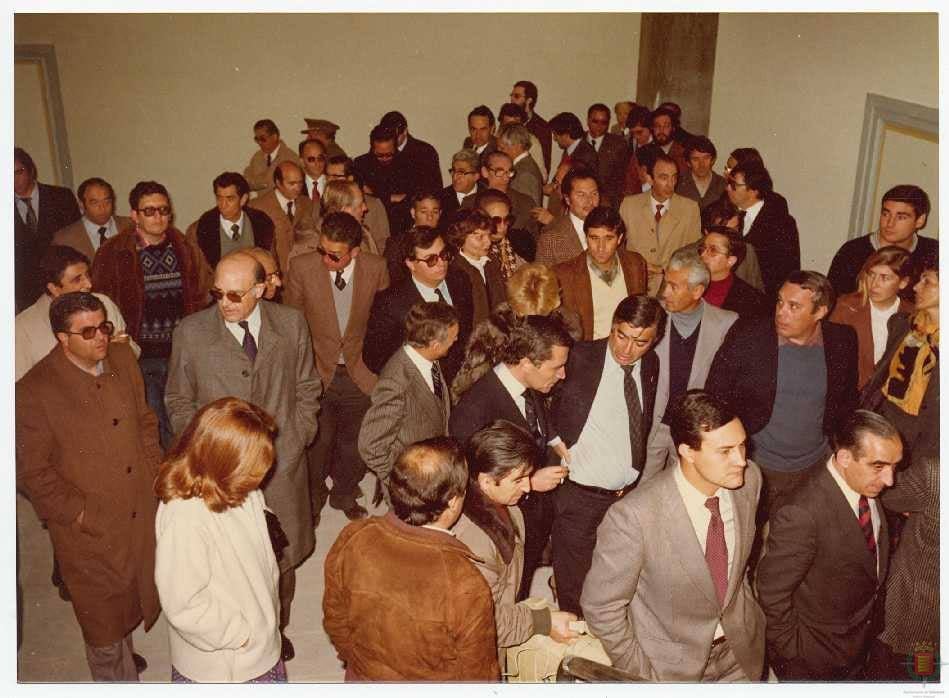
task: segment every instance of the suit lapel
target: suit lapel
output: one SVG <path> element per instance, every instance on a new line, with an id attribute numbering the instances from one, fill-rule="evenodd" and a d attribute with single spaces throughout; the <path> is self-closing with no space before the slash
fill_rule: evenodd
<path id="1" fill-rule="evenodd" d="M 259 334 L 258 347 L 258 352 L 254 363 L 255 369 L 266 364 L 270 355 L 276 351 L 279 343 L 279 332 L 270 315 L 269 309 L 265 300 L 258 303 L 261 313 L 261 326 Z"/>
<path id="2" fill-rule="evenodd" d="M 827 468 L 822 466 L 822 470 L 819 475 L 823 480 L 822 485 L 829 500 L 828 505 L 833 508 L 834 515 L 838 523 L 838 529 L 842 535 L 841 545 L 849 551 L 859 551 L 860 559 L 864 570 L 871 579 L 878 580 L 877 570 L 874 564 L 874 557 L 866 547 L 866 541 L 858 519 L 846 498 L 843 492 L 834 480 Z M 881 519 L 880 538 L 883 539 L 885 517 L 882 506 L 877 509 Z M 878 541 L 877 555 L 881 554 L 881 546 Z M 881 573 L 886 571 L 881 563 L 880 569 Z"/>
<path id="3" fill-rule="evenodd" d="M 739 587 L 744 577 L 744 568 L 741 561 L 747 562 L 745 551 L 750 548 L 755 534 L 754 508 L 751 495 L 751 489 L 746 482 L 740 489 L 730 491 L 733 513 L 735 521 L 734 532 L 734 543 L 735 549 L 732 553 L 732 563 L 729 567 L 728 585 L 723 606 L 727 607 Z"/>
<path id="4" fill-rule="evenodd" d="M 674 468 L 668 468 L 657 477 L 664 477 L 663 488 L 663 509 L 669 513 L 664 522 L 671 550 L 677 551 L 677 558 L 687 575 L 708 600 L 716 607 L 720 605 L 704 554 L 674 478 Z"/>
<path id="5" fill-rule="evenodd" d="M 351 305 L 346 327 L 343 332 L 342 338 L 348 337 L 353 328 L 356 305 L 361 302 L 365 293 L 364 289 L 368 287 L 366 282 L 364 265 L 362 264 L 359 255 L 354 261 L 354 271 L 350 283 L 353 283 Z M 335 301 L 334 303 L 334 314 L 335 312 Z"/>
<path id="6" fill-rule="evenodd" d="M 330 274 L 320 261 L 315 266 L 314 283 L 314 289 L 316 294 L 325 305 L 326 316 L 323 327 L 332 335 L 333 339 L 338 340 L 342 338 L 336 313 L 335 300 L 330 280 Z M 353 279 L 354 283 L 358 272 L 354 272 Z M 353 288 L 353 296 L 355 300 L 356 288 Z M 350 320 L 352 315 L 351 311 Z"/>
<path id="7" fill-rule="evenodd" d="M 404 347 L 400 347 L 401 358 L 408 366 L 410 379 L 415 385 L 416 390 L 422 397 L 422 408 L 427 412 L 434 423 L 442 424 L 443 428 L 447 429 L 447 416 L 448 410 L 445 402 L 447 398 L 447 390 L 443 389 L 443 397 L 440 404 L 419 369 L 406 353 Z M 447 386 L 439 368 L 443 386 Z"/>
<path id="8" fill-rule="evenodd" d="M 593 324 L 594 314 L 592 292 L 592 284 L 589 271 L 587 269 L 586 254 L 578 259 L 573 268 L 573 271 L 578 289 L 578 309 L 581 319 L 583 325 L 584 337 L 593 340 Z"/>

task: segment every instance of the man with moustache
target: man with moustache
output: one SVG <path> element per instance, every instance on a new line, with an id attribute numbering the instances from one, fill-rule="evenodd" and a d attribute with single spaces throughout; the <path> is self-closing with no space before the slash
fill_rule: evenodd
<path id="1" fill-rule="evenodd" d="M 690 391 L 673 404 L 668 419 L 679 462 L 647 481 L 609 508 L 599 528 L 592 562 L 580 601 L 590 631 L 601 640 L 614 666 L 650 681 L 728 682 L 760 680 L 763 674 L 765 619 L 745 575 L 755 533 L 755 514 L 762 478 L 756 465 L 745 458 L 746 434 L 739 418 L 722 402 L 702 391 Z"/>
<path id="2" fill-rule="evenodd" d="M 515 83 L 509 96 L 510 102 L 523 108 L 527 117 L 523 124 L 539 141 L 543 150 L 544 169 L 549 172 L 551 168 L 552 135 L 550 125 L 535 110 L 538 97 L 538 88 L 532 81 L 521 80 Z"/>
<path id="3" fill-rule="evenodd" d="M 666 107 L 661 106 L 651 113 L 650 128 L 654 142 L 674 161 L 677 166 L 679 175 L 683 176 L 687 171 L 684 146 L 675 139 L 675 135 L 678 128 L 678 118 L 673 110 Z"/>
<path id="4" fill-rule="evenodd" d="M 174 431 L 179 435 L 200 408 L 222 397 L 235 396 L 259 406 L 273 417 L 279 431 L 275 442 L 277 461 L 263 489 L 267 505 L 276 515 L 289 543 L 279 555 L 279 625 L 282 637 L 281 657 L 288 662 L 296 652 L 284 633 L 289 621 L 296 580 L 295 569 L 311 554 L 315 543 L 304 452 L 316 433 L 321 383 L 314 366 L 311 338 L 305 318 L 297 309 L 274 303 L 260 303 L 266 284 L 264 269 L 249 252 L 240 249 L 222 258 L 215 270 L 212 292 L 216 304 L 186 319 L 175 331 L 165 399 Z"/>

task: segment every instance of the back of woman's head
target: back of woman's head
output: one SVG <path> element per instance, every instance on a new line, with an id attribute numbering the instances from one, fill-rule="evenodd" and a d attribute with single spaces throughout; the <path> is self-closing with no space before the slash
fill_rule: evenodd
<path id="1" fill-rule="evenodd" d="M 514 325 L 520 320 L 507 303 L 501 303 L 490 316 L 481 321 L 475 328 L 469 338 L 463 363 L 452 384 L 452 397 L 456 404 L 462 395 L 489 370 L 500 361 L 500 353 Z"/>
<path id="2" fill-rule="evenodd" d="M 519 267 L 506 283 L 507 296 L 511 309 L 518 315 L 522 317 L 530 315 L 548 315 L 561 304 L 559 283 L 555 274 L 551 268 L 545 265 L 537 263 L 531 263 Z"/>
<path id="3" fill-rule="evenodd" d="M 249 493 L 258 487 L 272 466 L 275 455 L 273 440 L 277 430 L 272 417 L 255 405 L 234 397 L 225 397 L 210 403 L 198 411 L 160 466 L 155 488 L 157 496 L 166 503 L 173 499 L 201 498 L 212 512 L 219 512 L 241 505 Z"/>

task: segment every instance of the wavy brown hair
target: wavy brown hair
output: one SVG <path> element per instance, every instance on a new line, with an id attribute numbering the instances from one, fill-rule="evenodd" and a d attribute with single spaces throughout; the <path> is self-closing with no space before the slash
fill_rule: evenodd
<path id="1" fill-rule="evenodd" d="M 210 403 L 198 411 L 160 466 L 155 485 L 156 494 L 162 502 L 166 503 L 173 499 L 201 498 L 212 512 L 219 513 L 227 509 L 241 505 L 249 493 L 258 488 L 274 462 L 275 452 L 273 441 L 277 431 L 273 418 L 261 408 L 235 397 L 225 397 Z"/>

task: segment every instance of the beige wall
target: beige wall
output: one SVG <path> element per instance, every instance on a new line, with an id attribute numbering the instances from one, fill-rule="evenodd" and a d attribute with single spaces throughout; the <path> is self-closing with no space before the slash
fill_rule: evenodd
<path id="1" fill-rule="evenodd" d="M 938 35 L 936 14 L 799 14 L 722 14 L 720 18 L 711 117 L 710 136 L 720 152 L 719 167 L 732 149 L 743 146 L 758 146 L 774 179 L 776 189 L 786 196 L 801 231 L 802 266 L 825 271 L 838 247 L 847 239 L 866 96 L 870 92 L 933 107 L 938 107 Z"/>
<path id="2" fill-rule="evenodd" d="M 224 169 L 242 170 L 255 148 L 250 127 L 258 117 L 274 118 L 288 144 L 295 150 L 304 116 L 328 118 L 343 126 L 336 140 L 352 157 L 368 150 L 368 132 L 386 110 L 397 109 L 406 114 L 411 132 L 435 145 L 444 171 L 466 135 L 466 114 L 481 102 L 496 111 L 516 79 L 532 79 L 539 87 L 538 113 L 548 118 L 562 109 L 576 112 L 585 120 L 586 107 L 599 100 L 612 104 L 635 94 L 640 20 L 639 14 L 557 15 L 371 15 L 16 15 L 15 43 L 54 43 L 60 70 L 66 121 L 76 183 L 92 175 L 104 176 L 116 186 L 120 213 L 127 213 L 127 192 L 138 179 L 155 179 L 169 186 L 177 212 L 176 224 L 182 228 L 213 204 L 210 180 Z"/>

